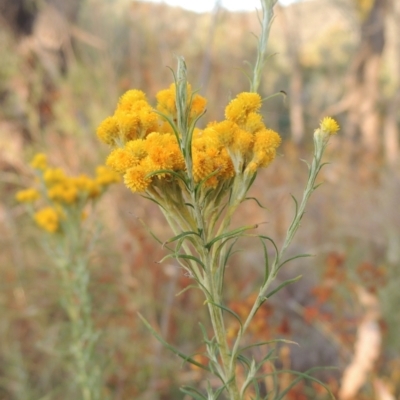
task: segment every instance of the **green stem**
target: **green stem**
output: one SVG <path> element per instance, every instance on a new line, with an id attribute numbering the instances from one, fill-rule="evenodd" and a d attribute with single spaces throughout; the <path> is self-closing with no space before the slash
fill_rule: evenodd
<path id="1" fill-rule="evenodd" d="M 311 195 L 315 189 L 315 182 L 319 172 L 321 169 L 321 160 L 326 146 L 324 146 L 315 148 L 313 160 L 309 172 L 308 182 L 304 191 L 302 200 L 294 217 L 287 231 L 284 242 L 280 250 L 276 256 L 265 284 L 260 288 L 258 296 L 246 320 L 237 335 L 232 351 L 231 368 L 235 364 L 240 343 L 243 336 L 255 315 L 258 309 L 265 300 L 265 295 L 271 284 L 275 279 L 281 264 L 281 261 L 285 253 L 300 225 L 300 222 L 304 214 L 305 208 Z"/>

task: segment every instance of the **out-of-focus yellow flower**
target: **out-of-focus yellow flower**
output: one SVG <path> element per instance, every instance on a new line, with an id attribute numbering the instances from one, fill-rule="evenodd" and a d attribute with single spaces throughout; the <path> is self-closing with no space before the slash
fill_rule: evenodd
<path id="1" fill-rule="evenodd" d="M 96 169 L 96 183 L 104 187 L 108 186 L 113 183 L 117 183 L 121 181 L 121 179 L 119 175 L 105 166 L 100 165 Z"/>
<path id="2" fill-rule="evenodd" d="M 43 179 L 47 187 L 60 183 L 64 182 L 67 178 L 64 171 L 60 168 L 49 168 L 45 170 Z"/>
<path id="3" fill-rule="evenodd" d="M 337 133 L 340 128 L 338 123 L 337 122 L 337 121 L 330 117 L 324 117 L 321 122 L 320 125 L 320 129 L 329 134 L 329 135 L 333 135 Z"/>
<path id="4" fill-rule="evenodd" d="M 87 196 L 90 198 L 94 198 L 100 195 L 101 191 L 101 189 L 99 185 L 96 180 L 92 179 L 86 175 L 83 174 L 77 177 L 71 178 L 71 183 L 77 188 L 78 192 L 78 197 L 81 193 L 84 197 Z"/>
<path id="5" fill-rule="evenodd" d="M 40 193 L 34 188 L 30 188 L 28 189 L 22 190 L 17 192 L 16 195 L 16 199 L 18 202 L 29 203 L 33 202 L 40 198 Z"/>
<path id="6" fill-rule="evenodd" d="M 77 201 L 78 197 L 78 190 L 76 186 L 71 182 L 66 180 L 64 182 L 56 184 L 52 186 L 48 189 L 48 198 L 56 202 L 66 203 L 67 204 L 71 204 Z"/>
<path id="7" fill-rule="evenodd" d="M 59 215 L 55 209 L 51 207 L 46 207 L 34 213 L 34 219 L 38 226 L 50 233 L 54 233 L 58 231 L 59 227 Z"/>
<path id="8" fill-rule="evenodd" d="M 35 155 L 30 164 L 31 167 L 35 169 L 41 170 L 45 170 L 47 167 L 47 157 L 46 155 L 42 153 L 39 153 Z"/>

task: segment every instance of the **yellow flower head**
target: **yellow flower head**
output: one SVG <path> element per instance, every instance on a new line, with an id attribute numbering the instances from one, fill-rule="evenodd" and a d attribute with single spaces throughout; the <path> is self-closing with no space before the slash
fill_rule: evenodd
<path id="1" fill-rule="evenodd" d="M 234 174 L 231 158 L 219 139 L 219 134 L 224 132 L 225 127 L 223 123 L 218 124 L 211 124 L 203 131 L 197 131 L 194 136 L 192 145 L 193 163 L 193 174 L 195 182 L 200 182 L 212 173 L 213 175 L 204 183 L 205 187 L 216 187 L 220 181 L 231 178 Z"/>
<path id="2" fill-rule="evenodd" d="M 258 113 L 254 112 L 250 112 L 247 116 L 247 117 L 244 123 L 243 129 L 253 134 L 260 130 L 265 129 L 265 126 L 263 122 L 262 116 Z"/>
<path id="3" fill-rule="evenodd" d="M 92 179 L 86 175 L 82 174 L 81 175 L 77 177 L 71 178 L 71 182 L 78 190 L 78 196 L 82 194 L 85 198 L 87 196 L 90 198 L 94 198 L 100 195 L 101 191 L 101 189 L 99 185 L 96 180 Z"/>
<path id="4" fill-rule="evenodd" d="M 262 103 L 262 99 L 258 93 L 242 92 L 234 99 L 229 103 L 225 110 L 225 117 L 229 120 L 235 122 L 239 124 L 244 123 L 249 113 L 256 112 L 260 109 Z"/>
<path id="5" fill-rule="evenodd" d="M 46 170 L 45 169 L 44 177 L 44 181 L 47 187 L 64 182 L 67 178 L 64 172 L 61 168 L 50 168 Z"/>
<path id="6" fill-rule="evenodd" d="M 175 135 L 166 133 L 167 134 L 161 134 L 157 132 L 153 132 L 147 136 L 145 142 L 149 165 L 152 165 L 153 171 L 169 169 L 167 170 L 179 170 L 184 169 L 185 163 L 177 141 Z M 164 175 L 158 175 L 158 177 L 162 177 Z"/>
<path id="7" fill-rule="evenodd" d="M 340 128 L 338 123 L 337 122 L 337 121 L 330 117 L 324 117 L 320 123 L 320 129 L 329 134 L 329 135 L 333 135 L 337 133 Z"/>
<path id="8" fill-rule="evenodd" d="M 191 118 L 195 118 L 202 114 L 204 112 L 207 102 L 207 100 L 202 96 L 195 94 L 192 100 L 191 106 L 190 115 Z"/>
<path id="9" fill-rule="evenodd" d="M 246 156 L 246 155 L 250 150 L 252 146 L 253 142 L 254 139 L 252 134 L 242 129 L 238 129 L 235 134 L 235 136 L 233 142 L 231 146 L 232 151 L 236 153 L 240 153 L 242 156 Z"/>
<path id="10" fill-rule="evenodd" d="M 35 169 L 42 170 L 42 171 L 46 169 L 47 167 L 47 157 L 46 155 L 42 153 L 39 153 L 35 155 L 30 164 L 31 167 Z"/>
<path id="11" fill-rule="evenodd" d="M 253 156 L 251 160 L 246 169 L 247 173 L 255 173 L 257 169 L 263 167 L 267 167 L 274 159 L 276 155 L 276 148 L 280 145 L 281 141 L 280 137 L 275 131 L 268 129 L 264 129 L 259 131 L 254 135 Z"/>
<path id="12" fill-rule="evenodd" d="M 33 188 L 29 188 L 29 189 L 22 190 L 17 192 L 16 195 L 16 199 L 18 202 L 29 203 L 33 202 L 40 198 L 40 194 L 37 190 Z"/>
<path id="13" fill-rule="evenodd" d="M 212 123 L 207 126 L 205 132 L 210 135 L 213 133 L 218 139 L 220 143 L 224 146 L 230 146 L 233 142 L 236 134 L 239 129 L 238 125 L 231 121 L 225 120 L 218 123 Z"/>
<path id="14" fill-rule="evenodd" d="M 157 106 L 157 110 L 164 114 L 169 115 L 175 115 L 177 111 L 176 108 L 176 93 L 175 84 L 171 84 L 169 88 L 160 91 L 156 94 L 156 98 L 158 103 Z"/>
<path id="15" fill-rule="evenodd" d="M 119 127 L 117 118 L 113 117 L 108 117 L 104 120 L 102 122 L 97 129 L 96 133 L 99 139 L 103 142 L 109 145 L 114 146 L 119 137 Z"/>
<path id="16" fill-rule="evenodd" d="M 124 176 L 124 182 L 127 187 L 133 192 L 145 192 L 147 188 L 152 182 L 152 178 L 146 178 L 146 176 L 150 172 L 146 166 L 139 165 L 129 169 Z"/>
<path id="17" fill-rule="evenodd" d="M 58 231 L 59 227 L 59 215 L 55 209 L 51 207 L 46 207 L 34 213 L 34 219 L 38 226 L 50 233 L 54 233 Z"/>
<path id="18" fill-rule="evenodd" d="M 130 111 L 135 104 L 136 103 L 142 101 L 147 102 L 146 96 L 144 92 L 140 90 L 128 90 L 127 92 L 120 97 L 119 102 L 117 108 L 117 110 Z"/>
<path id="19" fill-rule="evenodd" d="M 53 201 L 67 204 L 71 204 L 76 202 L 78 198 L 78 189 L 74 183 L 69 179 L 64 181 L 64 182 L 56 184 L 50 187 L 48 191 L 48 197 Z"/>

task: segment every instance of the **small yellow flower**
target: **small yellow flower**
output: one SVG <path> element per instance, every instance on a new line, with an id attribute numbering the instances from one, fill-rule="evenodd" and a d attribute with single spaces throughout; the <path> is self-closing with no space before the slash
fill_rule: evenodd
<path id="1" fill-rule="evenodd" d="M 128 151 L 124 147 L 123 149 L 117 148 L 110 153 L 106 161 L 106 165 L 114 170 L 115 172 L 123 174 L 130 168 L 138 164 L 139 160 L 135 157 Z"/>
<path id="2" fill-rule="evenodd" d="M 339 123 L 338 125 L 337 121 L 330 117 L 324 117 L 321 122 L 320 125 L 320 129 L 329 134 L 329 135 L 333 135 L 337 133 L 340 128 Z"/>
<path id="3" fill-rule="evenodd" d="M 147 188 L 151 183 L 152 179 L 150 178 L 146 178 L 146 176 L 150 171 L 145 166 L 139 165 L 129 169 L 124 176 L 124 182 L 127 187 L 133 192 L 145 192 Z"/>
<path id="4" fill-rule="evenodd" d="M 29 188 L 29 189 L 22 190 L 17 192 L 16 195 L 16 200 L 19 202 L 26 203 L 30 203 L 35 201 L 40 198 L 40 194 L 37 190 L 33 188 Z"/>
<path id="5" fill-rule="evenodd" d="M 39 153 L 35 155 L 30 164 L 31 167 L 35 169 L 42 170 L 42 171 L 46 169 L 47 167 L 47 157 L 46 155 L 42 153 Z"/>
<path id="6" fill-rule="evenodd" d="M 44 173 L 44 181 L 47 187 L 60 183 L 64 182 L 67 178 L 64 172 L 61 168 L 48 168 Z"/>
<path id="7" fill-rule="evenodd" d="M 34 213 L 34 219 L 38 226 L 50 233 L 54 233 L 58 231 L 59 227 L 59 216 L 57 212 L 54 208 L 50 207 L 46 207 Z"/>
<path id="8" fill-rule="evenodd" d="M 247 115 L 253 112 L 256 112 L 260 109 L 262 102 L 261 96 L 257 93 L 245 92 L 241 93 L 234 99 L 229 103 L 225 110 L 225 115 L 228 120 L 235 122 L 239 124 L 245 122 Z"/>
<path id="9" fill-rule="evenodd" d="M 143 91 L 139 90 L 129 90 L 120 97 L 118 105 L 117 110 L 131 111 L 132 107 L 135 103 L 139 101 L 143 101 L 147 102 L 145 93 Z"/>
<path id="10" fill-rule="evenodd" d="M 121 179 L 119 175 L 105 166 L 100 165 L 96 169 L 96 183 L 104 187 L 109 185 L 113 183 L 117 183 L 121 181 Z"/>
<path id="11" fill-rule="evenodd" d="M 103 142 L 109 145 L 115 145 L 119 137 L 119 130 L 118 121 L 113 115 L 112 117 L 108 117 L 104 120 L 102 122 L 97 129 L 96 133 L 99 139 Z"/>
<path id="12" fill-rule="evenodd" d="M 197 117 L 203 113 L 205 109 L 207 102 L 205 98 L 201 96 L 196 94 L 193 98 L 191 106 L 190 115 L 191 119 Z"/>
<path id="13" fill-rule="evenodd" d="M 164 114 L 169 115 L 175 115 L 176 113 L 176 106 L 175 102 L 176 96 L 175 84 L 171 84 L 170 88 L 159 91 L 156 95 L 157 102 L 158 102 L 157 106 L 157 110 Z"/>
<path id="14" fill-rule="evenodd" d="M 76 186 L 70 180 L 65 180 L 64 182 L 51 186 L 48 191 L 48 196 L 51 200 L 62 203 L 71 204 L 77 201 L 78 195 L 78 190 Z"/>

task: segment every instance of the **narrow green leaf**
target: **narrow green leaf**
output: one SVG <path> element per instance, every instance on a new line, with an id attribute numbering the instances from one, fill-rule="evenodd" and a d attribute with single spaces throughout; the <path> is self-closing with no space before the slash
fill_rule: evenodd
<path id="1" fill-rule="evenodd" d="M 180 390 L 183 393 L 188 395 L 192 397 L 196 400 L 207 400 L 207 398 L 194 388 L 189 386 L 184 386 L 186 387 L 181 387 Z"/>
<path id="2" fill-rule="evenodd" d="M 227 312 L 233 316 L 237 319 L 242 329 L 242 323 L 239 316 L 232 310 L 227 307 L 224 306 L 216 303 L 210 300 L 208 300 L 209 303 L 214 305 L 219 308 Z"/>
<path id="3" fill-rule="evenodd" d="M 291 284 L 296 282 L 297 281 L 302 278 L 302 275 L 300 275 L 295 278 L 288 280 L 285 281 L 281 284 L 275 289 L 273 290 L 265 296 L 267 299 L 271 297 L 273 295 L 279 291 L 284 287 Z"/>
<path id="4" fill-rule="evenodd" d="M 293 344 L 298 345 L 298 343 L 296 342 L 284 339 L 275 339 L 273 340 L 260 342 L 250 345 L 244 347 L 239 349 L 238 352 L 241 352 L 254 347 L 260 347 L 258 346 L 268 345 L 272 343 L 280 343 Z"/>
<path id="5" fill-rule="evenodd" d="M 176 294 L 175 296 L 177 297 L 189 290 L 192 289 L 197 289 L 201 290 L 200 289 L 198 286 L 194 285 L 189 285 L 187 286 Z"/>
<path id="6" fill-rule="evenodd" d="M 303 373 L 301 372 L 289 370 L 286 371 L 284 370 L 277 371 L 280 373 L 290 373 L 296 375 L 300 376 L 299 377 L 289 384 L 289 386 L 282 391 L 274 400 L 280 400 L 284 399 L 285 395 L 297 384 L 301 381 L 305 379 L 306 379 L 310 380 L 319 384 L 326 389 L 331 398 L 331 399 L 335 400 L 335 398 L 333 394 L 327 386 L 322 382 L 316 378 L 315 378 L 308 374 L 316 370 L 325 369 L 332 369 L 334 368 L 324 367 L 315 367 L 310 369 Z"/>
<path id="7" fill-rule="evenodd" d="M 201 180 L 195 187 L 195 195 L 197 199 L 201 188 L 208 179 L 217 174 L 220 172 L 220 168 L 219 168 L 214 171 Z"/>
<path id="8" fill-rule="evenodd" d="M 257 203 L 260 208 L 267 210 L 269 210 L 268 208 L 263 206 L 259 201 L 257 198 L 253 197 L 247 197 L 243 200 L 245 201 L 249 200 L 253 200 Z"/>
<path id="9" fill-rule="evenodd" d="M 250 225 L 241 227 L 228 232 L 222 234 L 218 236 L 206 244 L 206 248 L 210 249 L 213 244 L 218 241 L 225 238 L 229 238 L 236 237 L 240 235 L 244 232 L 248 230 L 257 228 L 259 224 L 254 224 L 256 225 Z"/>
<path id="10" fill-rule="evenodd" d="M 276 254 L 279 254 L 279 252 L 278 248 L 273 239 L 267 236 L 262 235 L 258 235 L 258 237 L 269 241 L 273 246 Z"/>
<path id="11" fill-rule="evenodd" d="M 183 182 L 186 188 L 189 189 L 188 184 L 184 177 L 179 173 L 173 170 L 165 169 L 161 170 L 154 171 L 146 175 L 145 178 L 150 178 L 157 175 L 162 174 L 170 174 L 174 176 Z"/>
<path id="12" fill-rule="evenodd" d="M 193 235 L 200 237 L 200 236 L 197 232 L 193 231 L 186 231 L 179 234 L 164 242 L 164 244 L 168 244 L 173 242 L 179 239 L 184 238 L 188 236 Z"/>
<path id="13" fill-rule="evenodd" d="M 205 266 L 203 262 L 201 260 L 194 256 L 185 254 L 175 254 L 174 253 L 173 258 L 179 259 L 183 259 L 195 261 L 197 263 L 205 270 Z"/>
<path id="14" fill-rule="evenodd" d="M 158 205 L 159 207 L 165 210 L 165 207 L 159 202 L 153 198 L 149 196 L 143 195 L 140 196 L 151 201 Z"/>
<path id="15" fill-rule="evenodd" d="M 183 353 L 168 343 L 159 335 L 145 318 L 139 313 L 138 314 L 139 318 L 141 319 L 144 324 L 158 341 L 175 354 L 177 355 L 185 361 L 192 363 L 194 365 L 207 371 L 210 371 L 209 368 L 198 362 L 192 358 L 187 356 Z"/>
<path id="16" fill-rule="evenodd" d="M 310 254 L 301 254 L 290 258 L 286 260 L 282 263 L 279 265 L 278 270 L 284 265 L 289 262 L 295 259 L 300 258 L 314 257 L 314 255 Z"/>
<path id="17" fill-rule="evenodd" d="M 264 273 L 264 277 L 263 281 L 262 286 L 263 287 L 267 281 L 270 273 L 269 264 L 269 259 L 268 254 L 267 247 L 262 239 L 260 238 L 261 243 L 262 243 L 264 255 L 265 264 Z"/>
<path id="18" fill-rule="evenodd" d="M 240 353 L 237 357 L 237 359 L 240 363 L 241 362 L 246 365 L 246 366 L 249 370 L 251 366 L 251 362 L 248 358 L 241 354 Z"/>

